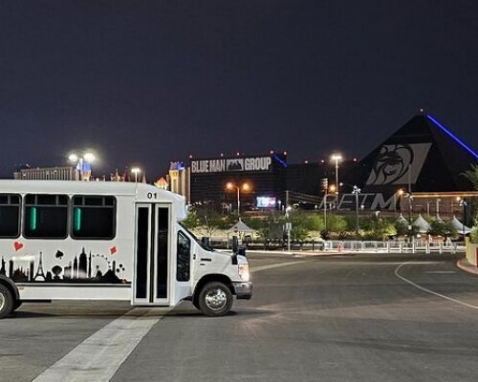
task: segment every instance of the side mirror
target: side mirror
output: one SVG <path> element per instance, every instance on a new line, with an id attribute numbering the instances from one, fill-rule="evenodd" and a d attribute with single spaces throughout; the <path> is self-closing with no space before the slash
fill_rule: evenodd
<path id="1" fill-rule="evenodd" d="M 208 237 L 201 237 L 201 243 L 203 246 L 203 247 L 207 248 L 211 248 L 210 242 L 210 238 Z"/>
<path id="2" fill-rule="evenodd" d="M 233 253 L 237 253 L 239 248 L 238 236 L 237 238 L 237 236 L 233 236 L 232 239 L 232 249 Z"/>

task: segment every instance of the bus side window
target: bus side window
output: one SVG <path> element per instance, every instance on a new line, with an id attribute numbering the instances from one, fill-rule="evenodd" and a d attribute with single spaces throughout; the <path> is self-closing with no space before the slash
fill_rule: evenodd
<path id="1" fill-rule="evenodd" d="M 75 239 L 82 240 L 110 240 L 115 237 L 116 223 L 116 199 L 111 196 L 74 196 L 73 199 L 72 229 L 71 236 Z"/>
<path id="2" fill-rule="evenodd" d="M 67 237 L 68 207 L 68 195 L 63 195 L 29 194 L 25 196 L 25 210 L 23 231 L 25 238 L 38 239 L 63 239 Z"/>
<path id="3" fill-rule="evenodd" d="M 190 277 L 190 261 L 191 243 L 190 239 L 186 236 L 179 230 L 177 240 L 177 270 L 176 275 L 177 281 L 181 282 L 185 281 L 189 281 Z"/>
<path id="4" fill-rule="evenodd" d="M 0 238 L 15 238 L 19 237 L 20 233 L 20 195 L 4 194 L 0 194 Z"/>

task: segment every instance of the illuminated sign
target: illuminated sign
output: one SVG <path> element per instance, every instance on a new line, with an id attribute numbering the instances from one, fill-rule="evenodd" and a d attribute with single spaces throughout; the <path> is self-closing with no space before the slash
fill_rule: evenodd
<path id="1" fill-rule="evenodd" d="M 259 196 L 261 197 L 257 197 L 257 207 L 260 208 L 272 208 L 276 207 L 277 201 L 275 197 Z"/>
<path id="2" fill-rule="evenodd" d="M 271 169 L 272 159 L 271 157 L 250 157 L 246 158 L 217 159 L 201 160 L 197 160 L 191 161 L 191 172 L 194 174 L 207 173 L 230 172 L 255 171 L 268 171 Z"/>

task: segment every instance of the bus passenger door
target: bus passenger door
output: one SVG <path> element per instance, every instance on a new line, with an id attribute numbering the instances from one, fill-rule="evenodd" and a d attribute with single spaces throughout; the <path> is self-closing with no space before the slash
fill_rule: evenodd
<path id="1" fill-rule="evenodd" d="M 133 303 L 136 305 L 169 305 L 169 280 L 170 274 L 169 270 L 170 266 L 170 235 L 171 231 L 170 220 L 170 206 L 166 204 L 137 203 L 136 208 L 135 259 L 135 275 L 133 293 Z"/>

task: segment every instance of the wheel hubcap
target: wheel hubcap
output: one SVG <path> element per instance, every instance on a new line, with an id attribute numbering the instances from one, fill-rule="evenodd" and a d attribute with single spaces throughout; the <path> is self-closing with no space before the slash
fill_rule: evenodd
<path id="1" fill-rule="evenodd" d="M 213 289 L 207 293 L 205 297 L 205 301 L 208 307 L 213 310 L 220 310 L 226 306 L 227 301 L 227 297 L 225 292 L 221 289 Z"/>
<path id="2" fill-rule="evenodd" d="M 5 303 L 5 297 L 1 292 L 0 295 L 0 311 L 2 311 L 4 307 Z"/>

